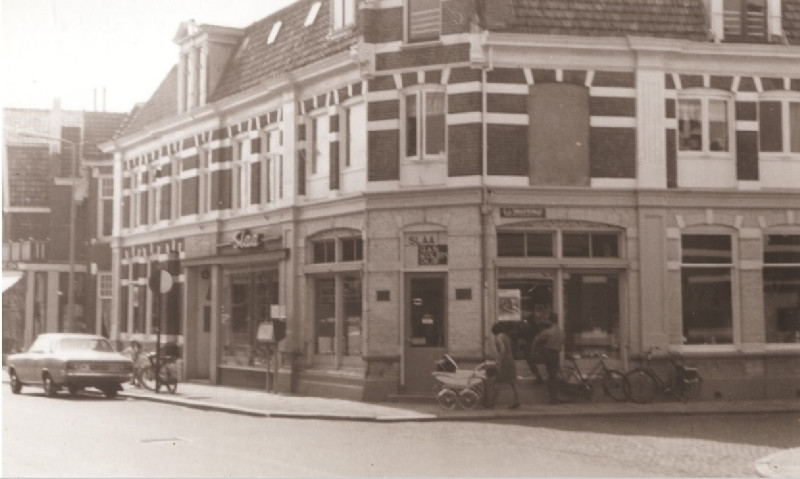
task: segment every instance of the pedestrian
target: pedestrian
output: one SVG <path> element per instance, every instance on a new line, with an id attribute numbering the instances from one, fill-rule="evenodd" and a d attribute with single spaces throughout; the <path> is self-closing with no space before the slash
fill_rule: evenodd
<path id="1" fill-rule="evenodd" d="M 494 404 L 496 398 L 499 391 L 499 387 L 503 384 L 507 384 L 511 387 L 513 395 L 513 401 L 508 409 L 517 409 L 520 405 L 520 401 L 517 388 L 517 377 L 515 361 L 513 356 L 512 341 L 508 331 L 507 325 L 502 322 L 498 322 L 493 325 L 491 330 L 495 337 L 495 346 L 497 354 L 497 374 L 493 385 L 491 389 L 492 400 L 490 404 Z"/>
<path id="2" fill-rule="evenodd" d="M 550 322 L 557 322 L 557 319 L 552 310 L 552 306 L 549 304 L 535 304 L 533 315 L 525 318 L 526 327 L 525 327 L 528 344 L 526 357 L 526 361 L 531 372 L 534 376 L 537 384 L 542 384 L 544 380 L 538 368 L 537 364 L 545 364 L 542 349 L 533 347 L 533 340 L 538 334 L 549 327 Z"/>
<path id="3" fill-rule="evenodd" d="M 138 385 L 138 381 L 140 366 L 140 362 L 142 355 L 142 345 L 137 341 L 135 340 L 130 343 L 129 347 L 124 350 L 123 353 L 129 356 L 133 364 L 134 372 L 131 382 L 132 385 Z"/>
<path id="4" fill-rule="evenodd" d="M 557 322 L 551 320 L 547 329 L 539 333 L 534 339 L 532 348 L 541 351 L 548 376 L 547 383 L 549 399 L 551 404 L 556 404 L 560 402 L 558 398 L 558 372 L 560 368 L 560 353 L 563 346 L 564 338 L 564 334 L 558 326 Z"/>

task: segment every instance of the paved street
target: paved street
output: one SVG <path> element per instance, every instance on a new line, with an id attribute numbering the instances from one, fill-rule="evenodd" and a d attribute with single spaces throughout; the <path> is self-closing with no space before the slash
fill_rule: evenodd
<path id="1" fill-rule="evenodd" d="M 334 476 L 692 476 L 726 477 L 755 475 L 753 461 L 773 452 L 800 445 L 800 415 L 793 413 L 674 416 L 646 416 L 579 418 L 510 418 L 502 422 L 452 421 L 387 423 L 258 418 L 130 399 L 107 400 L 90 396 L 45 398 L 37 388 L 28 388 L 23 395 L 13 396 L 3 387 L 3 476 L 8 477 L 207 477 L 280 476 L 287 477 Z"/>

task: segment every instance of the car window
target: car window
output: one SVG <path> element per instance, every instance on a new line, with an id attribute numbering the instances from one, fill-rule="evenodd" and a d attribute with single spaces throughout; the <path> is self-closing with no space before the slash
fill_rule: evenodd
<path id="1" fill-rule="evenodd" d="M 34 353 L 41 353 L 45 352 L 49 350 L 49 338 L 39 338 L 36 339 L 29 349 L 29 352 Z"/>
<path id="2" fill-rule="evenodd" d="M 67 338 L 59 341 L 58 346 L 58 350 L 63 351 L 85 351 L 90 350 L 108 352 L 113 352 L 114 350 L 111 344 L 106 339 L 84 338 Z"/>

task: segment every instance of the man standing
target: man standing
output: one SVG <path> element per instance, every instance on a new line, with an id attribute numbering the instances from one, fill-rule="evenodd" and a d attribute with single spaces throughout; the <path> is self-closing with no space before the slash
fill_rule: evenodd
<path id="1" fill-rule="evenodd" d="M 558 396 L 558 375 L 560 364 L 560 352 L 563 346 L 564 338 L 564 334 L 558 326 L 556 322 L 550 319 L 548 328 L 538 334 L 533 341 L 533 349 L 537 349 L 542 351 L 544 363 L 548 374 L 547 384 L 550 403 L 555 404 L 559 403 Z"/>

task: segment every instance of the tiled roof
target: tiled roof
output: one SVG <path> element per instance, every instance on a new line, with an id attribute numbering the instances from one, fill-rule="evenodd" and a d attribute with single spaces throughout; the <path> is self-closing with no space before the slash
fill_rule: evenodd
<path id="1" fill-rule="evenodd" d="M 300 0 L 245 28 L 243 37 L 234 55 L 229 61 L 215 91 L 209 96 L 210 103 L 256 86 L 264 81 L 346 50 L 358 40 L 358 33 L 355 29 L 329 38 L 330 12 L 327 1 L 323 1 L 313 25 L 305 27 L 304 23 L 311 7 L 317 0 Z M 119 135 L 135 132 L 150 124 L 177 115 L 177 66 L 175 66 L 163 81 L 151 98 L 137 111 L 123 128 Z M 283 23 L 274 43 L 267 45 L 267 39 L 274 23 L 279 20 Z"/>
<path id="2" fill-rule="evenodd" d="M 786 35 L 788 42 L 793 45 L 800 45 L 800 0 L 783 0 L 782 21 L 782 26 Z"/>
<path id="3" fill-rule="evenodd" d="M 330 12 L 327 2 L 323 1 L 314 23 L 306 28 L 304 23 L 311 7 L 316 0 L 301 0 L 246 28 L 243 43 L 228 65 L 218 87 L 211 98 L 212 101 L 249 89 L 266 80 L 346 50 L 357 42 L 358 32 L 352 29 L 345 34 L 329 38 Z M 282 21 L 282 26 L 274 43 L 268 45 L 267 41 L 272 25 L 278 20 Z"/>
<path id="4" fill-rule="evenodd" d="M 138 131 L 148 125 L 173 116 L 177 115 L 177 64 L 170 71 L 157 89 L 147 102 L 140 107 L 135 107 L 127 123 L 123 125 L 117 136 Z"/>
<path id="5" fill-rule="evenodd" d="M 93 112 L 84 112 L 84 122 L 83 143 L 84 141 L 83 155 L 86 160 L 95 161 L 110 158 L 110 155 L 104 155 L 97 147 L 97 145 L 112 138 L 114 134 L 118 129 L 128 114 L 123 113 Z"/>
<path id="6" fill-rule="evenodd" d="M 686 39 L 701 41 L 707 40 L 708 29 L 702 0 L 512 0 L 512 16 L 505 27 L 493 28 L 495 30 L 517 33 L 589 36 L 600 37 L 641 36 Z"/>

